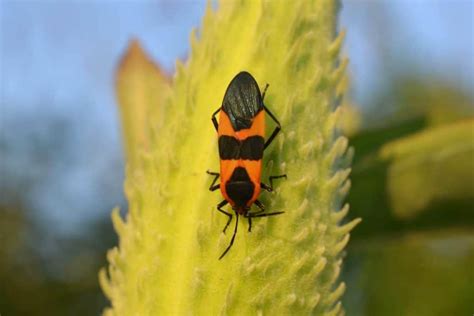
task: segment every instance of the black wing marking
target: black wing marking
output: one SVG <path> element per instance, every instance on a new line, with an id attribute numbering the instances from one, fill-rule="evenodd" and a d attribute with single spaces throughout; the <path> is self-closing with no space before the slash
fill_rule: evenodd
<path id="1" fill-rule="evenodd" d="M 250 73 L 243 71 L 235 76 L 230 83 L 225 94 L 222 106 L 222 110 L 228 115 L 234 130 L 237 131 L 244 129 L 250 128 L 253 119 L 259 111 L 263 110 L 263 105 L 261 93 L 257 83 Z"/>
<path id="2" fill-rule="evenodd" d="M 240 150 L 240 158 L 246 160 L 258 160 L 262 159 L 263 155 L 264 147 L 264 138 L 260 136 L 253 136 L 246 138 L 242 143 Z"/>
<path id="3" fill-rule="evenodd" d="M 221 160 L 235 160 L 239 159 L 250 160 L 258 160 L 262 159 L 263 155 L 264 147 L 264 141 L 263 137 L 259 136 L 253 136 L 249 137 L 242 141 L 240 141 L 234 137 L 225 135 L 221 135 L 218 140 L 219 154 Z"/>
<path id="4" fill-rule="evenodd" d="M 234 160 L 239 159 L 241 143 L 235 137 L 224 135 L 223 135 L 219 137 L 218 141 L 219 155 L 221 160 Z"/>

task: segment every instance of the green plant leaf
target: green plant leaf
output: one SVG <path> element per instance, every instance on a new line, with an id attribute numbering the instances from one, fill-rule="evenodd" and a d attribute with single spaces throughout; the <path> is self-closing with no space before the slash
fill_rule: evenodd
<path id="1" fill-rule="evenodd" d="M 349 239 L 349 232 L 359 220 L 340 225 L 348 210 L 347 206 L 341 209 L 343 200 L 349 188 L 347 140 L 334 132 L 340 112 L 335 111 L 337 100 L 343 92 L 342 83 L 347 62 L 338 60 L 342 37 L 336 37 L 337 1 L 320 1 L 251 1 L 221 2 L 216 13 L 208 6 L 201 30 L 192 34 L 190 59 L 184 64 L 178 63 L 170 95 L 163 100 L 162 107 L 145 106 L 149 118 L 159 119 L 159 130 L 151 119 L 144 120 L 145 135 L 151 135 L 146 153 L 142 146 L 129 146 L 130 156 L 138 157 L 137 170 L 127 172 L 125 188 L 129 204 L 127 219 L 123 222 L 117 211 L 113 212 L 113 221 L 120 238 L 120 246 L 108 252 L 108 277 L 104 269 L 100 274 L 101 285 L 112 304 L 105 315 L 180 315 L 192 313 L 198 315 L 249 315 L 274 313 L 289 315 L 341 315 L 343 311 L 339 300 L 346 286 L 338 281 L 342 260 L 342 252 Z M 226 88 L 233 76 L 243 69 L 252 73 L 262 88 L 266 82 L 270 84 L 265 100 L 266 104 L 281 121 L 284 130 L 266 152 L 263 171 L 264 181 L 269 175 L 286 173 L 289 180 L 279 182 L 275 194 L 260 196 L 269 211 L 286 211 L 282 216 L 254 220 L 252 233 L 247 233 L 247 223 L 242 220 L 233 248 L 220 262 L 218 258 L 232 237 L 221 233 L 227 218 L 216 211 L 215 205 L 223 199 L 217 192 L 211 193 L 207 189 L 212 179 L 204 171 L 218 169 L 217 136 L 210 120 L 211 114 L 220 106 Z M 134 120 L 134 113 L 124 113 L 123 125 L 142 126 Z"/>
<path id="2" fill-rule="evenodd" d="M 427 209 L 429 205 L 446 200 L 474 200 L 474 187 L 473 183 L 474 175 L 474 120 L 464 120 L 456 123 L 429 129 L 411 136 L 385 144 L 381 150 L 380 155 L 382 159 L 392 161 L 389 168 L 387 186 L 389 198 L 395 216 L 403 219 L 412 218 Z"/>
<path id="3" fill-rule="evenodd" d="M 440 228 L 435 230 L 423 231 L 414 231 L 398 234 L 395 238 L 391 236 L 376 238 L 369 240 L 356 240 L 352 242 L 349 251 L 350 255 L 345 265 L 349 270 L 344 271 L 344 276 L 350 284 L 357 284 L 357 287 L 349 288 L 347 294 L 344 298 L 346 306 L 351 311 L 351 315 L 383 315 L 387 316 L 406 315 L 428 316 L 437 315 L 463 315 L 471 313 L 474 306 L 472 299 L 474 292 L 473 272 L 474 260 L 474 235 L 471 229 L 456 228 L 452 229 Z"/>
<path id="4" fill-rule="evenodd" d="M 396 232 L 401 230 L 422 229 L 438 227 L 474 225 L 474 212 L 472 212 L 472 204 L 474 200 L 474 187 L 471 182 L 474 177 L 474 139 L 474 119 L 464 119 L 445 125 L 436 126 L 413 133 L 406 133 L 418 124 L 412 121 L 404 123 L 394 128 L 359 135 L 354 146 L 367 154 L 355 160 L 353 178 L 353 186 L 349 200 L 356 216 L 363 216 L 365 220 L 358 231 L 360 235 Z M 384 139 L 393 139 L 383 144 Z M 400 133 L 405 136 L 396 138 Z"/>
<path id="5" fill-rule="evenodd" d="M 149 150 L 151 133 L 156 131 L 161 124 L 163 103 L 170 92 L 170 85 L 169 81 L 160 69 L 145 53 L 137 40 L 132 40 L 119 66 L 116 77 L 116 82 L 117 96 L 121 117 L 125 147 L 126 157 L 129 167 L 136 167 L 140 152 Z M 154 125 L 155 130 L 149 128 Z"/>

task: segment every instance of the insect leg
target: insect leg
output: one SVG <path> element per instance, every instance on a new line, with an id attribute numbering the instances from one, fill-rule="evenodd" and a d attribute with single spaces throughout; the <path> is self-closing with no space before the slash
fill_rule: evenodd
<path id="1" fill-rule="evenodd" d="M 211 119 L 216 130 L 217 132 L 218 128 L 218 123 L 216 117 L 215 117 L 217 113 L 222 109 L 220 108 L 219 108 L 212 114 L 212 118 Z"/>
<path id="2" fill-rule="evenodd" d="M 273 191 L 273 179 L 276 179 L 283 178 L 287 179 L 287 175 L 285 174 L 281 175 L 275 176 L 270 176 L 269 179 L 270 183 L 270 187 Z"/>
<path id="3" fill-rule="evenodd" d="M 254 213 L 247 214 L 248 217 L 264 217 L 277 215 L 285 213 L 283 212 L 277 212 L 267 213 L 259 214 L 265 210 L 264 206 L 258 199 L 257 201 L 256 199 L 255 204 L 262 210 Z"/>
<path id="4" fill-rule="evenodd" d="M 260 211 L 252 213 L 253 214 L 255 214 L 263 212 L 265 209 L 264 205 L 258 200 L 257 200 L 254 202 L 256 206 L 260 208 Z"/>
<path id="5" fill-rule="evenodd" d="M 280 212 L 267 213 L 261 214 L 251 214 L 248 216 L 253 218 L 256 217 L 266 217 L 270 216 L 279 215 L 284 213 L 286 213 L 282 211 Z"/>
<path id="6" fill-rule="evenodd" d="M 262 182 L 261 184 L 261 188 L 262 188 L 267 191 L 270 192 L 274 191 L 273 190 L 273 188 L 274 187 L 270 186 L 267 185 Z"/>
<path id="7" fill-rule="evenodd" d="M 212 172 L 208 170 L 207 169 L 207 173 L 210 175 L 216 176 L 215 177 L 212 182 L 209 188 L 210 191 L 214 191 L 220 188 L 220 184 L 215 184 L 215 183 L 218 179 L 220 175 L 220 174 L 216 172 Z"/>
<path id="8" fill-rule="evenodd" d="M 237 232 L 238 223 L 238 219 L 239 217 L 237 213 L 236 216 L 236 222 L 234 232 L 231 240 L 229 245 L 219 258 L 220 261 L 226 254 L 229 251 L 232 246 L 234 242 L 235 237 Z"/>
<path id="9" fill-rule="evenodd" d="M 222 211 L 222 207 L 229 203 L 228 202 L 227 200 L 224 200 L 217 205 L 217 210 L 222 213 L 228 216 L 228 220 L 223 230 L 223 232 L 224 234 L 231 221 L 233 216 L 229 213 L 223 210 Z"/>
<path id="10" fill-rule="evenodd" d="M 271 135 L 265 143 L 264 145 L 264 149 L 269 145 L 280 131 L 281 129 L 281 125 L 274 115 L 273 115 L 265 105 L 263 105 L 264 109 L 267 113 L 273 120 L 276 124 L 277 125 Z"/>
<path id="11" fill-rule="evenodd" d="M 272 192 L 273 190 L 273 179 L 276 179 L 283 178 L 287 179 L 287 175 L 285 173 L 284 175 L 272 176 L 269 177 L 270 185 L 270 186 L 267 185 L 263 183 L 261 183 L 261 188 L 262 188 L 268 191 L 268 192 Z"/>
<path id="12" fill-rule="evenodd" d="M 262 103 L 265 97 L 266 92 L 269 86 L 269 84 L 267 83 L 263 91 L 262 96 Z"/>
<path id="13" fill-rule="evenodd" d="M 257 214 L 263 212 L 265 208 L 264 209 L 264 205 L 261 202 L 257 200 L 255 203 L 260 209 L 259 211 L 251 213 L 248 213 L 244 216 L 248 218 L 249 227 L 248 232 L 251 232 L 252 222 L 251 218 L 253 217 L 251 215 Z"/>

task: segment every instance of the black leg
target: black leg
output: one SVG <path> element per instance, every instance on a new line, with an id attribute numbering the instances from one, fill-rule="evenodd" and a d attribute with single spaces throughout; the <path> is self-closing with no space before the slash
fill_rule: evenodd
<path id="1" fill-rule="evenodd" d="M 251 218 L 253 217 L 249 215 L 251 215 L 261 213 L 264 211 L 264 206 L 260 201 L 256 200 L 255 203 L 260 209 L 259 211 L 251 213 L 248 213 L 244 216 L 248 218 L 249 227 L 248 232 L 251 232 L 252 221 Z"/>
<path id="2" fill-rule="evenodd" d="M 282 211 L 280 212 L 267 213 L 261 214 L 248 214 L 248 217 L 253 217 L 251 218 L 260 217 L 265 217 L 279 215 L 284 213 L 286 213 Z"/>
<path id="3" fill-rule="evenodd" d="M 273 189 L 272 187 L 267 185 L 262 182 L 261 184 L 261 188 L 262 188 L 267 191 L 270 192 L 274 191 L 273 190 Z"/>
<path id="4" fill-rule="evenodd" d="M 277 126 L 269 138 L 265 143 L 264 145 L 264 149 L 269 145 L 280 131 L 281 129 L 281 125 L 274 115 L 269 111 L 267 107 L 263 104 L 264 109 L 267 113 L 273 120 L 277 125 Z M 262 94 L 262 104 L 265 97 L 266 92 L 269 86 L 269 84 L 267 83 Z"/>
<path id="5" fill-rule="evenodd" d="M 220 184 L 215 184 L 215 183 L 218 179 L 220 175 L 220 174 L 216 172 L 212 172 L 208 170 L 207 173 L 210 175 L 214 175 L 215 177 L 212 182 L 209 188 L 210 191 L 214 191 L 220 188 Z"/>
<path id="6" fill-rule="evenodd" d="M 265 208 L 263 204 L 258 200 L 256 200 L 255 203 L 260 209 L 261 210 L 253 213 L 248 213 L 244 216 L 250 218 L 259 217 L 263 217 L 272 216 L 282 214 L 285 212 L 278 212 L 259 214 L 263 212 L 264 212 Z"/>
<path id="7" fill-rule="evenodd" d="M 261 183 L 261 188 L 262 188 L 268 191 L 268 192 L 272 192 L 273 190 L 273 179 L 276 179 L 283 178 L 287 179 L 287 175 L 285 173 L 284 175 L 272 176 L 269 177 L 270 185 L 270 186 L 267 185 L 263 183 Z"/>
<path id="8" fill-rule="evenodd" d="M 217 132 L 218 128 L 218 123 L 216 117 L 215 117 L 217 113 L 222 109 L 221 108 L 217 109 L 212 115 L 212 118 L 211 119 L 216 130 Z"/>
<path id="9" fill-rule="evenodd" d="M 222 211 L 222 207 L 228 204 L 228 201 L 224 200 L 217 205 L 217 210 L 222 213 L 228 216 L 228 220 L 223 230 L 223 232 L 224 234 L 231 221 L 233 216 L 229 213 L 223 210 Z"/>
<path id="10" fill-rule="evenodd" d="M 276 179 L 283 178 L 287 179 L 287 175 L 285 173 L 284 175 L 272 176 L 269 177 L 270 185 L 270 187 L 273 191 L 273 179 Z"/>
<path id="11" fill-rule="evenodd" d="M 254 214 L 263 212 L 265 209 L 264 205 L 258 200 L 255 200 L 255 205 L 260 208 L 260 211 L 252 213 Z"/>
<path id="12" fill-rule="evenodd" d="M 236 216 L 236 222 L 234 232 L 231 240 L 229 245 L 219 258 L 220 261 L 226 254 L 230 249 L 232 246 L 234 242 L 235 237 L 237 232 L 238 222 L 239 217 L 237 213 Z"/>
<path id="13" fill-rule="evenodd" d="M 262 103 L 265 97 L 266 92 L 269 86 L 269 84 L 267 83 L 263 91 L 262 96 Z"/>
<path id="14" fill-rule="evenodd" d="M 281 130 L 281 126 L 279 122 L 275 117 L 268 109 L 265 105 L 263 105 L 264 109 L 267 113 L 273 120 L 277 125 L 271 135 L 265 143 L 264 145 L 264 149 L 270 144 L 280 131 Z"/>

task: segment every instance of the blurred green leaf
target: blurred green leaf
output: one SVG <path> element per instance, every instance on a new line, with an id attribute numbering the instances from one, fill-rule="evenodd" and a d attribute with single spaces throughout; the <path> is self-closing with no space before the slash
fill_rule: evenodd
<path id="1" fill-rule="evenodd" d="M 454 87 L 425 78 L 415 78 L 405 77 L 395 82 L 375 103 L 366 117 L 365 129 L 351 136 L 351 144 L 355 149 L 351 191 L 349 201 L 352 209 L 351 216 L 363 217 L 363 221 L 353 233 L 354 242 L 350 245 L 343 275 L 354 286 L 349 288 L 344 301 L 351 315 L 460 315 L 472 313 L 474 292 L 473 282 L 474 238 L 472 231 L 474 224 L 474 127 L 472 97 Z"/>
<path id="2" fill-rule="evenodd" d="M 139 160 L 137 147 L 144 151 L 149 150 L 150 138 L 154 129 L 148 129 L 147 126 L 152 125 L 156 128 L 160 128 L 163 117 L 161 109 L 162 104 L 170 92 L 170 83 L 163 72 L 160 70 L 159 66 L 154 63 L 142 49 L 138 41 L 132 40 L 120 63 L 116 77 L 117 98 L 120 105 L 119 109 L 121 116 L 126 157 L 128 166 L 135 170 Z"/>
<path id="3" fill-rule="evenodd" d="M 371 315 L 397 316 L 401 315 L 422 316 L 471 315 L 474 309 L 474 235 L 471 231 L 456 229 L 402 234 L 395 237 L 379 238 L 369 241 L 354 241 L 351 245 L 346 263 L 349 268 L 344 272 L 344 278 L 353 285 L 345 296 L 345 304 L 350 310 L 352 315 L 360 316 Z"/>
<path id="4" fill-rule="evenodd" d="M 431 128 L 419 133 L 385 144 L 380 151 L 380 159 L 389 162 L 389 167 L 387 175 L 387 187 L 389 202 L 395 217 L 403 219 L 413 218 L 430 208 L 430 206 L 448 200 L 474 200 L 474 120 L 470 119 L 435 128 Z M 474 210 L 471 215 L 474 216 Z"/>
<path id="5" fill-rule="evenodd" d="M 349 199 L 353 211 L 352 215 L 363 217 L 364 221 L 356 232 L 355 237 L 367 235 L 393 233 L 401 230 L 420 229 L 436 227 L 474 225 L 474 213 L 472 209 L 474 198 L 474 164 L 474 145 L 473 141 L 474 125 L 472 118 L 443 126 L 435 127 L 416 133 L 410 133 L 418 129 L 421 123 L 417 121 L 404 122 L 397 126 L 358 135 L 353 143 L 356 149 L 356 157 L 354 165 L 352 181 L 353 184 Z M 404 137 L 396 137 L 400 135 L 408 135 Z"/>

